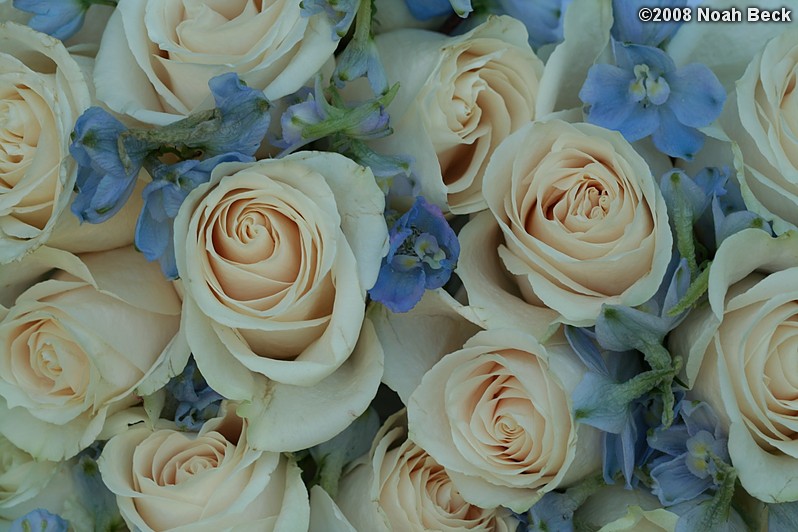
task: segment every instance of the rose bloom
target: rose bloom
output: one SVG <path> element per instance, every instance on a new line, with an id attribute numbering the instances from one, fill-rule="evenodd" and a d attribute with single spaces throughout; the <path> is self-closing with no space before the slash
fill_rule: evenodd
<path id="1" fill-rule="evenodd" d="M 198 433 L 188 433 L 166 428 L 155 430 L 144 427 L 134 427 L 112 438 L 105 447 L 98 463 L 103 481 L 116 496 L 121 515 L 131 529 L 143 532 L 182 530 L 215 532 L 220 531 L 298 532 L 307 530 L 309 515 L 308 493 L 301 479 L 301 471 L 292 458 L 276 453 L 263 452 L 248 445 L 243 422 L 229 411 L 224 415 L 207 421 Z"/>
<path id="2" fill-rule="evenodd" d="M 734 105 L 728 105 L 722 123 L 729 137 L 737 144 L 743 163 L 738 175 L 744 200 L 748 208 L 773 222 L 774 229 L 779 233 L 798 226 L 798 116 L 798 94 L 795 90 L 798 79 L 798 30 L 786 31 L 768 43 L 749 65 L 736 87 Z"/>
<path id="3" fill-rule="evenodd" d="M 514 532 L 519 523 L 506 508 L 481 508 L 465 501 L 453 484 L 445 469 L 420 447 L 407 438 L 406 415 L 403 410 L 388 419 L 375 437 L 369 454 L 352 463 L 342 477 L 336 502 L 355 530 L 379 532 L 396 530 L 411 531 L 440 530 L 444 531 L 471 530 L 502 532 Z"/>
<path id="4" fill-rule="evenodd" d="M 97 439 L 110 416 L 134 404 L 138 399 L 133 393 L 165 358 L 179 325 L 180 301 L 171 284 L 162 277 L 157 264 L 149 263 L 131 247 L 76 257 L 67 252 L 41 247 L 21 262 L 1 268 L 0 277 L 10 281 L 20 278 L 19 269 L 41 274 L 52 269 L 56 272 L 22 292 L 10 309 L 0 309 L 0 432 L 13 443 L 38 459 L 61 460 L 73 456 Z M 9 294 L 9 286 L 4 286 L 0 293 L 6 305 Z M 18 292 L 19 286 L 15 283 L 11 290 Z"/>
<path id="5" fill-rule="evenodd" d="M 0 517 L 13 519 L 27 512 L 17 513 L 14 508 L 27 501 L 36 498 L 57 472 L 59 463 L 41 460 L 37 461 L 32 456 L 16 447 L 7 439 L 0 435 Z"/>
<path id="6" fill-rule="evenodd" d="M 263 90 L 268 99 L 276 99 L 294 92 L 310 79 L 333 54 L 337 44 L 332 38 L 332 28 L 326 15 L 303 16 L 299 0 L 277 0 L 266 2 L 247 0 L 121 0 L 108 23 L 100 45 L 94 76 L 98 99 L 114 110 L 147 123 L 163 125 L 184 117 L 202 107 L 211 107 L 212 100 L 207 83 L 213 76 L 235 70 L 250 87 Z"/>
<path id="7" fill-rule="evenodd" d="M 685 377 L 694 397 L 708 402 L 717 414 L 729 436 L 729 455 L 745 491 L 767 503 L 798 500 L 798 370 L 795 365 L 796 347 L 798 340 L 798 234 L 791 231 L 775 239 L 759 229 L 747 229 L 728 238 L 721 245 L 712 264 L 709 279 L 709 307 L 695 309 L 683 324 L 671 334 L 671 352 L 686 357 Z"/>
<path id="8" fill-rule="evenodd" d="M 0 263 L 18 259 L 45 242 L 56 226 L 61 215 L 69 217 L 68 206 L 76 177 L 77 165 L 68 152 L 69 138 L 76 119 L 90 103 L 89 90 L 78 63 L 72 59 L 60 41 L 26 27 L 11 23 L 0 23 L 0 132 L 0 250 Z"/>
<path id="9" fill-rule="evenodd" d="M 197 364 L 210 385 L 225 397 L 249 403 L 240 410 L 249 419 L 250 441 L 259 448 L 277 451 L 301 450 L 332 438 L 364 411 L 375 394 L 382 374 L 382 352 L 369 322 L 364 323 L 366 291 L 375 282 L 387 243 L 387 227 L 382 214 L 385 200 L 370 171 L 335 153 L 298 153 L 284 158 L 245 164 L 224 164 L 216 167 L 209 183 L 194 189 L 182 205 L 175 222 L 176 262 L 185 288 L 183 325 Z"/>
<path id="10" fill-rule="evenodd" d="M 464 500 L 484 508 L 503 505 L 517 512 L 524 512 L 548 491 L 577 482 L 596 470 L 600 463 L 600 444 L 597 430 L 576 422 L 572 414 L 571 394 L 584 374 L 585 368 L 563 338 L 543 348 L 533 336 L 514 329 L 495 329 L 479 332 L 460 349 L 443 357 L 424 377 L 411 396 L 408 406 L 409 429 L 414 441 L 443 466 Z"/>
<path id="11" fill-rule="evenodd" d="M 400 83 L 400 90 L 388 109 L 394 134 L 373 142 L 373 147 L 382 153 L 405 154 L 413 157 L 415 176 L 419 178 L 422 194 L 430 201 L 457 214 L 474 212 L 486 208 L 482 193 L 482 180 L 490 156 L 505 137 L 535 117 L 535 105 L 543 64 L 528 45 L 526 28 L 511 17 L 492 17 L 467 34 L 453 37 L 423 30 L 405 29 L 377 36 L 376 41 L 389 83 Z"/>
<path id="12" fill-rule="evenodd" d="M 546 336 L 549 323 L 557 319 L 580 327 L 594 324 L 602 304 L 639 305 L 655 294 L 670 260 L 672 240 L 664 201 L 646 163 L 618 133 L 588 124 L 571 124 L 557 120 L 527 124 L 498 147 L 487 169 L 483 189 L 490 211 L 478 215 L 465 226 L 460 235 L 461 253 L 458 269 L 472 306 L 485 309 L 489 326 L 515 326 L 531 330 L 538 337 Z"/>

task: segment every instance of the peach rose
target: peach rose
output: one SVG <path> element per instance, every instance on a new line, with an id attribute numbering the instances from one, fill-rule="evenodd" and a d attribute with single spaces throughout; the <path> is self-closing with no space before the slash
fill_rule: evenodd
<path id="1" fill-rule="evenodd" d="M 798 233 L 791 231 L 774 238 L 759 229 L 746 229 L 724 240 L 718 250 L 709 274 L 709 307 L 695 309 L 683 324 L 671 333 L 670 348 L 673 353 L 686 357 L 685 378 L 694 397 L 710 404 L 720 419 L 723 429 L 728 432 L 729 455 L 742 485 L 748 493 L 768 504 L 798 500 L 798 371 L 795 364 L 798 333 Z"/>
<path id="2" fill-rule="evenodd" d="M 263 90 L 268 99 L 277 99 L 301 88 L 332 56 L 337 44 L 331 37 L 332 29 L 326 15 L 303 16 L 299 0 L 276 0 L 268 2 L 256 2 L 252 0 L 121 0 L 106 27 L 98 54 L 94 76 L 98 99 L 114 110 L 146 123 L 161 125 L 173 122 L 212 102 L 207 83 L 213 76 L 232 71 L 237 72 L 249 86 Z"/>
<path id="3" fill-rule="evenodd" d="M 255 450 L 247 444 L 243 421 L 227 412 L 227 416 L 207 420 L 198 434 L 163 428 L 158 430 L 134 427 L 112 438 L 105 447 L 98 463 L 103 481 L 116 496 L 121 515 L 131 529 L 143 532 L 188 530 L 214 532 L 221 531 L 298 532 L 307 530 L 309 515 L 308 493 L 301 479 L 301 472 L 292 457 Z"/>
<path id="4" fill-rule="evenodd" d="M 369 323 L 364 324 L 366 290 L 374 284 L 387 242 L 387 229 L 382 213 L 385 200 L 370 171 L 335 153 L 297 153 L 282 159 L 217 166 L 209 183 L 196 188 L 182 205 L 175 223 L 176 262 L 185 287 L 184 327 L 197 363 L 211 386 L 226 398 L 247 401 L 250 441 L 259 448 L 281 451 L 299 450 L 325 441 L 339 432 L 365 410 L 377 389 L 382 372 L 382 353 Z"/>
<path id="5" fill-rule="evenodd" d="M 77 257 L 66 252 L 42 247 L 20 263 L 3 267 L 0 273 L 5 281 L 23 277 L 14 268 L 40 273 L 55 271 L 20 294 L 10 309 L 0 309 L 0 432 L 13 443 L 38 459 L 61 460 L 73 456 L 97 439 L 111 415 L 128 407 L 138 400 L 133 394 L 167 357 L 167 347 L 172 345 L 179 326 L 180 300 L 169 282 L 163 278 L 157 266 L 148 262 L 131 247 Z M 15 282 L 12 288 L 4 286 L 0 292 L 5 305 L 9 296 L 20 290 Z"/>
<path id="6" fill-rule="evenodd" d="M 505 137 L 535 117 L 535 105 L 543 64 L 528 45 L 526 28 L 519 22 L 509 17 L 493 17 L 467 34 L 453 37 L 423 30 L 405 29 L 376 36 L 376 42 L 390 83 L 399 82 L 401 88 L 388 109 L 394 134 L 372 143 L 379 152 L 411 155 L 415 161 L 414 171 L 419 178 L 423 195 L 430 201 L 455 213 L 470 213 L 486 208 L 482 192 L 482 180 L 490 156 Z"/>
<path id="7" fill-rule="evenodd" d="M 68 207 L 76 178 L 77 166 L 68 151 L 71 131 L 77 118 L 90 104 L 89 89 L 80 67 L 60 41 L 24 26 L 8 22 L 0 24 L 0 185 L 0 263 L 18 259 L 46 241 L 62 216 L 71 216 Z"/>
<path id="8" fill-rule="evenodd" d="M 410 437 L 445 468 L 465 501 L 486 508 L 502 505 L 523 513 L 547 492 L 580 480 L 595 470 L 601 461 L 598 430 L 577 423 L 572 414 L 571 395 L 585 371 L 584 366 L 563 339 L 544 348 L 532 336 L 514 329 L 494 329 L 477 333 L 459 350 L 445 356 L 427 373 L 411 396 L 408 407 Z"/>
<path id="9" fill-rule="evenodd" d="M 336 502 L 355 529 L 377 532 L 397 530 L 415 531 L 436 530 L 488 530 L 498 532 L 513 532 L 519 523 L 506 508 L 480 508 L 463 499 L 444 468 L 420 447 L 407 438 L 406 416 L 403 410 L 388 419 L 375 437 L 370 453 L 354 463 L 342 478 Z"/>
<path id="10" fill-rule="evenodd" d="M 483 189 L 490 210 L 471 220 L 460 233 L 461 255 L 458 270 L 468 293 L 469 303 L 481 310 L 488 325 L 528 327 L 537 337 L 545 337 L 553 320 L 580 326 L 593 325 L 603 304 L 640 305 L 656 293 L 671 256 L 672 239 L 664 200 L 646 163 L 618 133 L 588 124 L 571 124 L 554 120 L 529 124 L 508 138 L 496 151 L 486 171 Z"/>

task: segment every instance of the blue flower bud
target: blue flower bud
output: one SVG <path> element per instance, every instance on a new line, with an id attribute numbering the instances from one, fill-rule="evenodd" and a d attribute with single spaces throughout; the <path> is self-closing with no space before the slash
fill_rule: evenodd
<path id="1" fill-rule="evenodd" d="M 333 24 L 333 30 L 332 39 L 336 41 L 346 35 L 355 17 L 361 0 L 303 0 L 300 4 L 303 16 L 312 16 L 319 13 L 325 13 L 326 15 Z"/>
<path id="2" fill-rule="evenodd" d="M 13 0 L 14 8 L 34 14 L 28 22 L 28 26 L 36 30 L 50 35 L 58 39 L 64 40 L 75 34 L 83 25 L 88 7 L 93 3 L 85 0 Z"/>
<path id="3" fill-rule="evenodd" d="M 193 357 L 191 357 L 181 374 L 171 379 L 165 388 L 170 397 L 166 401 L 172 405 L 170 409 L 164 409 L 174 412 L 174 420 L 179 428 L 190 431 L 198 431 L 207 420 L 216 416 L 223 397 L 211 388 L 207 383 L 197 367 Z"/>
<path id="4" fill-rule="evenodd" d="M 99 223 L 113 216 L 124 204 L 132 192 L 145 157 L 155 146 L 132 136 L 125 136 L 120 143 L 120 137 L 128 130 L 124 125 L 102 108 L 98 107 L 90 107 L 77 120 L 69 150 L 80 166 L 75 187 L 78 193 L 71 207 L 72 211 L 82 222 Z"/>
<path id="5" fill-rule="evenodd" d="M 68 532 L 68 522 L 59 516 L 51 513 L 43 509 L 36 509 L 12 522 L 9 532 Z"/>

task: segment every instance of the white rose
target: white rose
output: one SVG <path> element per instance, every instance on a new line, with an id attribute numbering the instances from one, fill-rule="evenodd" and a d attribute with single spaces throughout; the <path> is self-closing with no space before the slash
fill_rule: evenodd
<path id="1" fill-rule="evenodd" d="M 0 433 L 36 458 L 59 460 L 73 456 L 91 444 L 100 434 L 109 416 L 124 409 L 138 400 L 132 393 L 165 358 L 179 325 L 180 301 L 170 283 L 163 278 L 156 264 L 149 263 L 131 247 L 79 257 L 43 246 L 22 262 L 2 268 L 3 278 L 17 279 L 21 277 L 13 268 L 43 272 L 53 268 L 56 272 L 22 292 L 10 309 L 0 309 Z M 21 289 L 15 285 L 0 289 L 3 299 Z"/>
<path id="2" fill-rule="evenodd" d="M 523 513 L 547 492 L 580 480 L 595 470 L 601 461 L 598 430 L 577 423 L 572 414 L 571 395 L 586 369 L 561 337 L 555 345 L 541 346 L 531 335 L 512 329 L 496 329 L 479 332 L 458 351 L 444 356 L 425 376 L 410 398 L 408 412 L 410 433 L 413 440 L 443 466 L 466 501 L 487 508 L 502 505 Z"/>
<path id="3" fill-rule="evenodd" d="M 570 124 L 556 120 L 529 124 L 505 140 L 492 157 L 485 176 L 483 189 L 490 210 L 472 219 L 460 233 L 461 255 L 457 271 L 467 290 L 470 305 L 483 309 L 489 326 L 515 326 L 532 331 L 535 336 L 544 337 L 555 319 L 578 326 L 593 325 L 603 304 L 640 305 L 656 293 L 670 259 L 672 240 L 664 199 L 645 162 L 619 133 L 588 124 Z"/>
<path id="4" fill-rule="evenodd" d="M 794 89 L 798 79 L 798 28 L 785 32 L 771 41 L 751 62 L 736 86 L 735 98 L 730 101 L 722 118 L 722 123 L 729 137 L 739 148 L 736 164 L 743 197 L 748 208 L 770 220 L 774 220 L 773 227 L 779 233 L 798 226 L 798 141 L 795 136 L 798 131 L 798 98 Z"/>
<path id="5" fill-rule="evenodd" d="M 352 464 L 341 480 L 339 493 L 335 500 L 341 510 L 356 530 L 379 532 L 441 530 L 488 530 L 498 532 L 514 532 L 519 523 L 506 508 L 480 508 L 464 500 L 442 466 L 421 448 L 407 438 L 406 417 L 404 411 L 390 417 L 376 435 L 370 453 Z"/>
<path id="6" fill-rule="evenodd" d="M 69 155 L 70 134 L 78 117 L 90 104 L 89 90 L 80 67 L 60 41 L 26 27 L 9 22 L 0 24 L 0 183 L 4 183 L 0 190 L 0 263 L 18 259 L 46 241 L 61 217 L 72 216 L 68 208 L 76 177 L 77 165 Z"/>
<path id="7" fill-rule="evenodd" d="M 266 2 L 247 0 L 121 0 L 108 23 L 99 49 L 94 77 L 98 99 L 114 110 L 147 123 L 163 125 L 181 118 L 204 106 L 210 106 L 211 98 L 207 83 L 213 76 L 234 70 L 253 88 L 262 89 L 268 99 L 276 99 L 294 92 L 313 76 L 332 55 L 337 45 L 332 39 L 332 28 L 326 15 L 303 16 L 299 0 L 277 0 Z"/>
<path id="8" fill-rule="evenodd" d="M 528 45 L 526 27 L 510 17 L 491 17 L 488 21 L 464 35 L 451 37 L 429 31 L 406 29 L 377 36 L 376 41 L 390 83 L 400 82 L 400 90 L 388 109 L 394 134 L 373 142 L 374 148 L 383 153 L 408 155 L 413 158 L 415 175 L 419 178 L 423 195 L 430 201 L 455 213 L 473 212 L 486 208 L 482 193 L 482 180 L 489 157 L 504 138 L 535 117 L 535 104 L 543 64 Z"/>
<path id="9" fill-rule="evenodd" d="M 382 374 L 382 353 L 369 322 L 364 323 L 366 290 L 375 282 L 387 242 L 387 228 L 382 213 L 385 200 L 370 171 L 335 153 L 298 153 L 284 158 L 245 164 L 224 164 L 214 170 L 210 182 L 195 189 L 184 202 L 175 221 L 175 243 L 177 264 L 185 289 L 183 325 L 198 365 L 212 387 L 227 398 L 249 402 L 249 411 L 240 410 L 249 418 L 250 442 L 258 448 L 277 451 L 299 450 L 329 440 L 364 411 L 375 394 Z"/>
<path id="10" fill-rule="evenodd" d="M 607 485 L 589 497 L 576 511 L 573 519 L 591 530 L 598 530 L 602 532 L 631 532 L 644 530 L 650 532 L 674 532 L 679 515 L 663 508 L 657 498 L 647 492 L 639 489 L 629 490 L 619 485 Z"/>
<path id="11" fill-rule="evenodd" d="M 229 413 L 224 417 L 214 418 L 205 423 L 199 433 L 188 433 L 170 429 L 133 428 L 112 438 L 105 447 L 98 463 L 103 481 L 116 496 L 121 515 L 131 529 L 146 532 L 174 530 L 215 532 L 220 531 L 304 532 L 308 529 L 309 507 L 307 491 L 301 479 L 301 471 L 292 458 L 280 454 L 255 450 L 247 444 L 243 422 Z"/>
<path id="12" fill-rule="evenodd" d="M 767 503 L 798 500 L 798 381 L 798 370 L 795 365 L 798 324 L 798 234 L 790 231 L 774 239 L 762 230 L 747 229 L 723 241 L 712 264 L 709 276 L 709 307 L 695 309 L 683 324 L 671 334 L 671 352 L 686 357 L 685 377 L 694 397 L 708 402 L 720 418 L 722 427 L 729 435 L 729 455 L 745 491 Z"/>

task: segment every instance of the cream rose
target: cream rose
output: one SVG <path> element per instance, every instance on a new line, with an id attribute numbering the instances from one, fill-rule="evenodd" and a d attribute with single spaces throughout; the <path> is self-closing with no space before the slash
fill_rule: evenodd
<path id="1" fill-rule="evenodd" d="M 501 532 L 514 532 L 519 523 L 506 508 L 480 508 L 463 499 L 444 468 L 420 447 L 407 438 L 405 411 L 401 411 L 388 419 L 375 437 L 370 453 L 353 463 L 341 479 L 339 493 L 335 500 L 343 513 L 356 530 L 378 532 L 439 530 L 443 531 L 470 530 Z"/>
<path id="2" fill-rule="evenodd" d="M 307 491 L 301 479 L 301 472 L 292 457 L 255 450 L 247 444 L 244 425 L 240 419 L 229 414 L 207 421 L 198 434 L 163 428 L 158 430 L 134 427 L 112 438 L 105 447 L 99 461 L 100 471 L 104 482 L 116 496 L 121 515 L 131 529 L 145 532 L 183 530 L 215 532 L 220 531 L 304 532 L 308 529 L 309 507 Z"/>
<path id="3" fill-rule="evenodd" d="M 197 363 L 211 386 L 225 397 L 248 402 L 247 411 L 241 410 L 249 419 L 250 442 L 258 448 L 277 451 L 300 450 L 330 439 L 363 412 L 376 392 L 382 372 L 382 353 L 369 322 L 364 323 L 366 289 L 374 285 L 387 242 L 387 228 L 383 217 L 384 199 L 370 171 L 339 155 L 327 153 L 299 153 L 277 160 L 266 160 L 248 164 L 229 164 L 217 166 L 209 183 L 196 188 L 184 202 L 174 223 L 177 266 L 185 287 L 184 328 Z"/>
<path id="4" fill-rule="evenodd" d="M 0 263 L 18 259 L 45 242 L 56 226 L 60 217 L 69 216 L 68 207 L 76 177 L 77 165 L 68 152 L 71 131 L 78 117 L 90 104 L 89 90 L 80 67 L 60 41 L 24 26 L 0 22 Z"/>
<path id="5" fill-rule="evenodd" d="M 748 229 L 727 238 L 719 248 L 709 274 L 709 307 L 695 309 L 681 326 L 671 333 L 671 352 L 686 357 L 685 377 L 694 397 L 708 402 L 719 416 L 723 429 L 729 433 L 729 455 L 745 491 L 767 503 L 798 501 L 798 370 L 795 366 L 798 324 L 798 234 L 792 231 L 774 239 L 762 230 Z"/>
<path id="6" fill-rule="evenodd" d="M 571 395 L 585 371 L 577 356 L 562 338 L 544 348 L 532 336 L 514 329 L 494 329 L 477 333 L 459 350 L 445 356 L 427 373 L 411 396 L 408 407 L 410 437 L 446 469 L 454 484 L 466 501 L 487 508 L 502 505 L 523 513 L 545 493 L 580 480 L 595 470 L 600 462 L 599 432 L 589 426 L 577 424 L 572 414 Z"/>
<path id="7" fill-rule="evenodd" d="M 98 99 L 114 110 L 147 123 L 163 125 L 184 117 L 203 106 L 210 106 L 211 98 L 207 83 L 213 77 L 225 72 L 236 71 L 251 87 L 262 89 L 269 99 L 276 99 L 300 89 L 332 56 L 337 44 L 332 38 L 332 28 L 326 15 L 303 16 L 299 0 L 277 0 L 266 2 L 251 0 L 121 0 L 106 27 L 98 54 L 94 76 Z"/>
<path id="8" fill-rule="evenodd" d="M 471 305 L 485 310 L 488 325 L 528 327 L 538 337 L 545 336 L 549 324 L 556 319 L 581 327 L 594 324 L 602 304 L 640 305 L 655 294 L 670 260 L 672 240 L 665 203 L 646 163 L 618 133 L 587 124 L 570 124 L 556 120 L 529 124 L 508 138 L 496 151 L 486 171 L 483 189 L 490 210 L 471 220 L 460 233 L 461 255 L 458 269 Z"/>
<path id="9" fill-rule="evenodd" d="M 777 233 L 798 227 L 798 107 L 798 93 L 795 89 L 798 82 L 798 28 L 785 32 L 769 42 L 750 64 L 736 86 L 735 98 L 722 117 L 722 123 L 729 137 L 740 148 L 736 163 L 743 197 L 748 208 L 773 222 L 773 226 Z"/>
<path id="10" fill-rule="evenodd" d="M 109 416 L 126 408 L 137 401 L 133 393 L 167 356 L 166 348 L 172 343 L 179 326 L 180 300 L 169 282 L 163 279 L 157 266 L 148 262 L 131 247 L 79 257 L 43 246 L 15 267 L 41 272 L 54 268 L 56 272 L 22 292 L 9 310 L 0 309 L 0 432 L 13 443 L 38 459 L 59 460 L 73 456 L 91 444 L 100 434 Z M 10 265 L 2 270 L 3 278 L 12 280 L 19 277 Z M 2 288 L 3 300 L 9 295 L 7 286 Z"/>
<path id="11" fill-rule="evenodd" d="M 422 193 L 428 200 L 457 213 L 473 212 L 486 208 L 482 193 L 482 180 L 489 157 L 504 138 L 535 117 L 535 104 L 543 64 L 529 47 L 525 26 L 510 17 L 491 17 L 488 21 L 466 34 L 453 37 L 422 30 L 406 29 L 379 35 L 376 41 L 390 83 L 400 82 L 400 90 L 388 109 L 394 134 L 373 142 L 374 148 L 383 153 L 410 155 L 414 160 L 415 175 L 420 179 Z"/>

